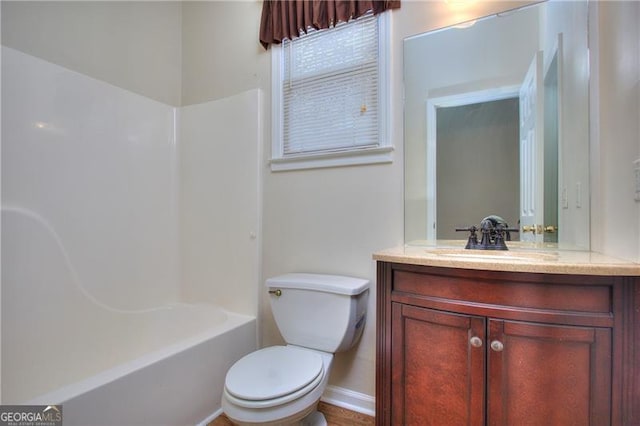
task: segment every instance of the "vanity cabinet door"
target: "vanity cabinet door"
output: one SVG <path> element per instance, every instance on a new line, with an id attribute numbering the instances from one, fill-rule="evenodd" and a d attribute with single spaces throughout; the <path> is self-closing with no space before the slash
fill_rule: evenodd
<path id="1" fill-rule="evenodd" d="M 392 316 L 391 391 L 391 425 L 483 425 L 485 421 L 485 345 L 486 319 L 482 317 L 456 314 L 396 303 L 392 303 Z"/>
<path id="2" fill-rule="evenodd" d="M 487 425 L 610 425 L 611 418 L 611 329 L 604 328 L 548 325 L 489 319 L 487 384 L 488 388 L 487 409 Z"/>

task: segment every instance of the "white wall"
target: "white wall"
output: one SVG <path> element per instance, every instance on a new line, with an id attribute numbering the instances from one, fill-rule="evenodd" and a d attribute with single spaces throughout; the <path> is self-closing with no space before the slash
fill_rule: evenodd
<path id="1" fill-rule="evenodd" d="M 174 114 L 175 108 L 10 48 L 2 46 L 2 339 L 3 403 L 22 403 L 38 395 L 86 377 L 119 362 L 127 361 L 136 345 L 150 343 L 153 335 L 138 335 L 127 327 L 127 317 L 118 310 L 135 311 L 177 301 L 180 294 L 178 243 L 177 168 L 177 148 L 174 136 Z M 105 346 L 110 340 L 124 343 L 122 351 Z M 84 339 L 87 333 L 100 337 L 99 343 Z M 72 339 L 61 346 L 60 333 Z M 70 361 L 69 353 L 77 358 Z M 71 361 L 74 368 L 66 368 Z"/>
<path id="2" fill-rule="evenodd" d="M 182 273 L 182 296 L 187 301 L 217 303 L 232 311 L 249 315 L 256 315 L 257 309 L 261 238 L 261 153 L 262 148 L 260 113 L 262 109 L 260 91 L 256 89 L 230 97 L 180 108 L 180 214 Z"/>
<path id="3" fill-rule="evenodd" d="M 44 222 L 30 221 L 32 229 L 51 238 L 59 238 L 61 243 L 52 257 L 64 254 L 72 261 L 62 276 L 40 276 L 39 281 L 52 283 L 71 281 L 76 273 L 78 283 L 102 303 L 119 309 L 137 309 L 175 301 L 179 294 L 179 264 L 178 255 L 176 142 L 174 138 L 174 108 L 6 47 L 2 48 L 2 207 L 20 209 L 41 217 Z M 3 253 L 7 253 L 18 242 L 6 242 Z M 3 291 L 10 285 L 27 285 L 2 281 Z M 3 216 L 3 226 L 11 227 L 12 222 Z M 26 262 L 23 267 L 27 269 L 37 267 Z"/>

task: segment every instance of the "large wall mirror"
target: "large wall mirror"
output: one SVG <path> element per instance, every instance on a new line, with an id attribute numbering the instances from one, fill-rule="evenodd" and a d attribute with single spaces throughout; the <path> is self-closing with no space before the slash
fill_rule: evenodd
<path id="1" fill-rule="evenodd" d="M 405 186 L 405 240 L 408 245 L 437 240 L 463 240 L 467 237 L 454 229 L 478 224 L 482 218 L 494 214 L 503 217 L 511 227 L 521 229 L 513 238 L 561 248 L 589 249 L 589 95 L 588 6 L 586 1 L 550 1 L 544 2 L 439 30 L 410 37 L 404 40 L 404 74 L 405 96 L 404 112 Z"/>

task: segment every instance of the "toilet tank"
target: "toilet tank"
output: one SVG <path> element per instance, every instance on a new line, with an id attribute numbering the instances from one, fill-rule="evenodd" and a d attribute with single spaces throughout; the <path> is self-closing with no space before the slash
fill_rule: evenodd
<path id="1" fill-rule="evenodd" d="M 305 273 L 291 273 L 271 278 L 266 280 L 272 311 L 277 325 L 286 343 L 332 353 L 348 350 L 357 342 L 363 331 L 365 324 L 369 289 L 369 280 L 343 276 Z"/>

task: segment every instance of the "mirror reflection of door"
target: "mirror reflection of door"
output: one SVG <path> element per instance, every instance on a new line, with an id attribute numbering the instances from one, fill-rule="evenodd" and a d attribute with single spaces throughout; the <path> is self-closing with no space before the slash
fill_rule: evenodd
<path id="1" fill-rule="evenodd" d="M 544 242 L 558 243 L 558 218 L 559 196 L 559 163 L 560 107 L 559 103 L 560 83 L 559 79 L 561 74 L 559 57 L 562 57 L 562 34 L 558 34 L 558 41 L 551 60 L 544 76 L 544 197 Z"/>
<path id="2" fill-rule="evenodd" d="M 519 211 L 519 108 L 517 96 L 504 99 L 491 100 L 453 106 L 436 108 L 436 181 L 437 195 L 436 218 L 436 239 L 458 239 L 467 237 L 455 232 L 455 228 L 479 224 L 480 220 L 489 215 L 495 214 L 503 217 L 511 227 L 518 227 Z M 519 235 L 514 233 L 512 239 L 517 240 Z"/>
<path id="3" fill-rule="evenodd" d="M 534 56 L 530 66 L 524 78 L 519 92 L 520 102 L 520 204 L 521 241 L 542 242 L 543 238 L 542 229 L 544 209 L 544 178 L 543 174 L 544 168 L 543 160 L 544 115 L 543 117 L 544 88 L 542 77 L 543 56 L 540 50 Z"/>

